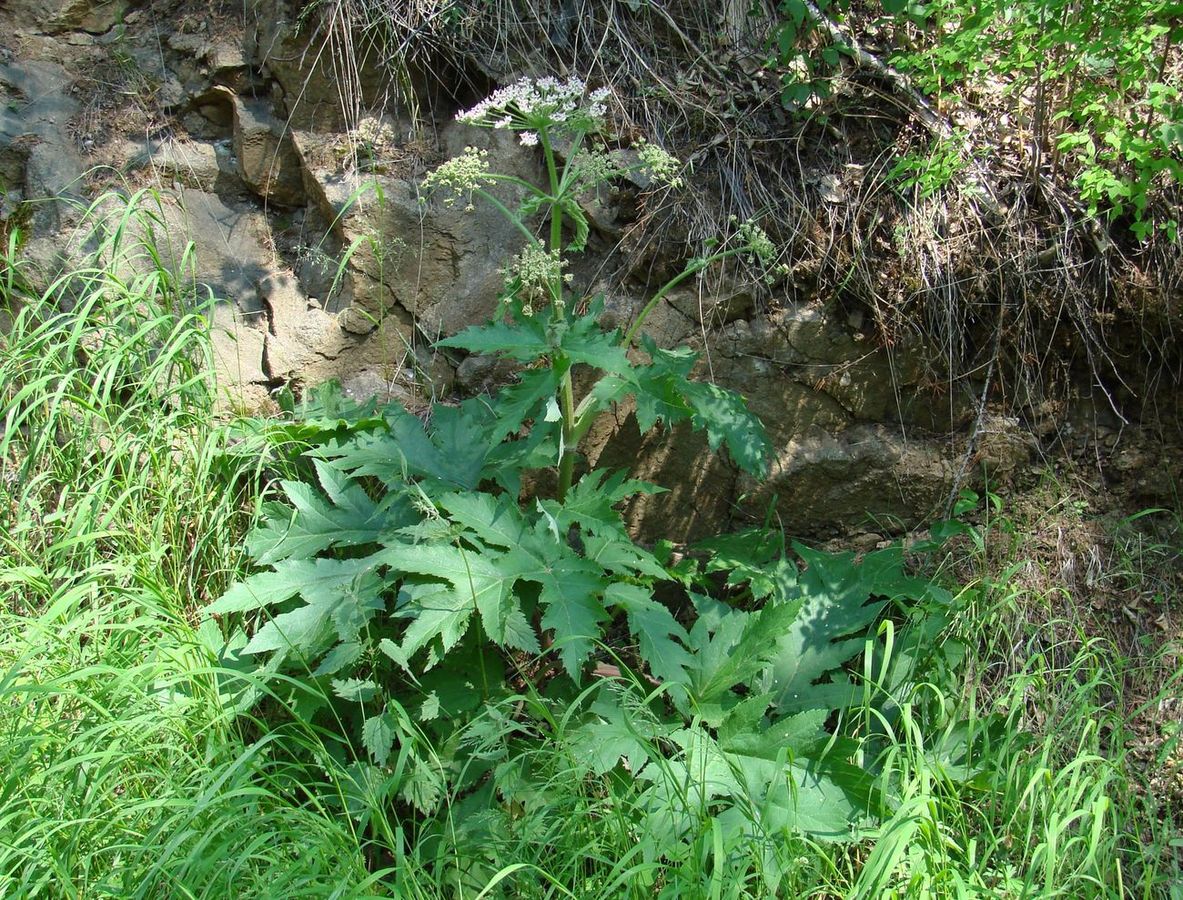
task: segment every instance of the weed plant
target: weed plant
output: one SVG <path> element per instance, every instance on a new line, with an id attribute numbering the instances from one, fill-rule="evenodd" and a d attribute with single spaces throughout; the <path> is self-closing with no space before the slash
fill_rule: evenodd
<path id="1" fill-rule="evenodd" d="M 520 362 L 518 380 L 491 397 L 434 406 L 421 418 L 400 406 L 353 405 L 331 386 L 308 396 L 289 421 L 257 427 L 253 446 L 301 468 L 245 542 L 260 571 L 233 586 L 206 611 L 244 625 L 230 638 L 262 684 L 273 684 L 304 722 L 338 735 L 358 827 L 410 871 L 430 872 L 438 891 L 459 895 L 795 896 L 810 891 L 871 896 L 1122 894 L 1134 865 L 1112 817 L 1112 791 L 1122 767 L 1105 756 L 1111 734 L 1077 722 L 1108 682 L 1088 644 L 1065 672 L 1083 685 L 1055 715 L 1064 725 L 1040 747 L 1028 740 L 1027 702 L 1053 683 L 1038 655 L 993 696 L 989 710 L 959 680 L 972 639 L 954 629 L 975 594 L 956 596 L 909 574 L 899 545 L 865 555 L 819 553 L 762 528 L 706 541 L 683 561 L 633 542 L 614 508 L 623 498 L 661 488 L 583 466 L 579 450 L 593 417 L 617 403 L 631 403 L 643 430 L 687 419 L 753 475 L 763 471 L 767 449 L 761 430 L 737 396 L 691 379 L 695 357 L 686 349 L 662 350 L 642 335 L 646 317 L 667 290 L 728 255 L 774 256 L 770 241 L 750 222 L 654 294 L 624 334 L 599 326 L 600 301 L 572 294 L 565 255 L 582 250 L 589 230 L 578 200 L 626 173 L 625 155 L 599 135 L 605 95 L 572 81 L 517 82 L 458 117 L 471 125 L 509 130 L 541 154 L 547 178 L 541 186 L 490 170 L 486 154 L 470 147 L 425 179 L 449 203 L 490 202 L 527 241 L 508 269 L 499 318 L 439 344 Z M 678 184 L 678 162 L 641 143 L 636 168 L 656 182 Z M 942 523 L 918 553 L 933 553 L 948 535 L 962 534 L 984 553 L 986 537 L 958 523 Z M 513 210 L 494 191 L 507 181 L 527 198 Z M 523 492 L 523 484 L 554 485 L 554 494 Z M 309 449 L 290 456 L 293 439 Z"/>

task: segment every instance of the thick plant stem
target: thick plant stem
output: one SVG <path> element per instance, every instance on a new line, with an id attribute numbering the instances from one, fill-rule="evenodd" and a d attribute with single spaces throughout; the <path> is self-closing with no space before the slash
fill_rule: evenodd
<path id="1" fill-rule="evenodd" d="M 561 252 L 562 236 L 562 208 L 559 202 L 560 181 L 553 149 L 548 135 L 545 129 L 540 129 L 539 134 L 540 143 L 543 149 L 550 185 L 551 206 L 550 237 L 550 251 L 555 252 Z M 561 275 L 555 289 L 561 291 Z"/>
<path id="2" fill-rule="evenodd" d="M 575 436 L 576 416 L 571 372 L 568 364 L 560 380 L 560 406 L 562 418 L 563 447 L 560 459 L 557 498 L 562 503 L 572 483 L 577 443 Z M 562 254 L 562 208 L 559 202 L 561 185 L 553 148 L 546 130 L 542 129 L 539 133 L 540 142 L 543 149 L 551 189 L 550 230 L 549 246 L 552 253 Z M 551 288 L 555 316 L 561 315 L 562 303 L 563 276 L 560 267 Z"/>
<path id="3" fill-rule="evenodd" d="M 573 391 L 569 370 L 563 377 L 561 387 L 561 408 L 563 419 L 562 431 L 563 435 L 563 448 L 560 460 L 557 498 L 560 503 L 564 501 L 573 479 L 574 466 L 579 438 L 575 431 L 576 420 L 575 415 Z"/>

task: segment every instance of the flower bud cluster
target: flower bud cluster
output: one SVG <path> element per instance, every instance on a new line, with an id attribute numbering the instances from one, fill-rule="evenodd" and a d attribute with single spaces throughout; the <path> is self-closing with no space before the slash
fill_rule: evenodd
<path id="1" fill-rule="evenodd" d="M 579 154 L 576 184 L 576 189 L 579 194 L 594 190 L 621 176 L 625 171 L 613 158 L 611 154 L 602 150 L 590 150 Z"/>
<path id="2" fill-rule="evenodd" d="M 513 257 L 509 266 L 502 270 L 508 286 L 516 286 L 516 294 L 523 302 L 522 313 L 527 316 L 533 315 L 535 302 L 554 300 L 554 290 L 557 282 L 570 283 L 573 275 L 562 273 L 567 260 L 562 259 L 558 250 L 546 250 L 542 244 L 529 244 L 518 254 Z"/>
<path id="3" fill-rule="evenodd" d="M 472 208 L 471 195 L 474 190 L 494 183 L 495 179 L 489 172 L 488 151 L 470 147 L 465 148 L 464 152 L 442 164 L 424 178 L 423 185 L 426 189 L 443 188 L 452 194 L 444 198 L 445 205 L 452 205 L 457 198 L 465 197 L 469 198 L 468 209 Z"/>
<path id="4" fill-rule="evenodd" d="M 394 130 L 389 123 L 378 117 L 366 116 L 359 121 L 354 133 L 356 140 L 367 147 L 373 153 L 378 153 L 395 144 L 396 138 Z"/>
<path id="5" fill-rule="evenodd" d="M 740 243 L 748 253 L 765 263 L 771 262 L 775 257 L 777 253 L 776 247 L 763 228 L 750 219 L 739 224 L 737 234 Z"/>
<path id="6" fill-rule="evenodd" d="M 470 109 L 460 112 L 456 117 L 459 122 L 479 126 L 521 131 L 520 142 L 526 145 L 537 145 L 540 129 L 559 127 L 590 128 L 604 118 L 610 91 L 606 88 L 597 89 L 586 96 L 586 83 L 575 77 L 562 81 L 548 76 L 534 81 L 526 77 L 497 91 Z"/>
<path id="7" fill-rule="evenodd" d="M 675 188 L 683 186 L 683 181 L 678 173 L 682 164 L 673 156 L 660 147 L 641 139 L 636 143 L 635 148 L 641 161 L 640 172 L 657 182 L 663 183 Z"/>

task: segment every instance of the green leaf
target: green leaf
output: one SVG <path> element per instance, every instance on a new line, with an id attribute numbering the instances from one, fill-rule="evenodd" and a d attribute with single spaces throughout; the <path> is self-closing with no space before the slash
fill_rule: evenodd
<path id="1" fill-rule="evenodd" d="M 486 354 L 496 354 L 512 359 L 524 361 L 532 361 L 551 354 L 555 349 L 550 340 L 543 317 L 534 317 L 518 323 L 493 322 L 485 325 L 471 326 L 458 334 L 436 342 L 436 347 L 448 347 L 467 350 L 471 353 Z"/>
<path id="2" fill-rule="evenodd" d="M 638 773 L 647 761 L 645 744 L 640 741 L 629 724 L 621 718 L 589 722 L 570 733 L 571 751 L 575 761 L 585 772 L 595 775 L 603 775 L 616 767 L 622 759 L 627 760 L 630 773 Z"/>
<path id="3" fill-rule="evenodd" d="M 445 510 L 451 518 L 473 531 L 484 542 L 495 547 L 508 548 L 519 546 L 531 536 L 517 504 L 504 495 L 500 496 L 481 492 L 477 493 L 451 493 L 440 496 L 437 501 L 441 509 Z"/>
<path id="4" fill-rule="evenodd" d="M 474 610 L 472 599 L 442 585 L 415 585 L 418 590 L 408 590 L 407 595 L 410 599 L 406 611 L 414 613 L 414 619 L 405 631 L 400 651 L 408 659 L 431 642 L 438 639 L 445 653 L 458 643 L 465 633 Z"/>
<path id="5" fill-rule="evenodd" d="M 782 59 L 786 59 L 793 50 L 795 46 L 798 32 L 797 26 L 791 22 L 786 22 L 781 24 L 777 32 L 777 46 L 780 52 Z"/>
<path id="6" fill-rule="evenodd" d="M 586 364 L 610 373 L 621 375 L 628 373 L 633 369 L 633 365 L 620 341 L 619 331 L 604 332 L 599 323 L 599 312 L 600 304 L 596 303 L 586 314 L 573 318 L 567 330 L 563 333 L 560 343 L 561 350 L 572 362 Z"/>
<path id="7" fill-rule="evenodd" d="M 647 335 L 642 338 L 642 345 L 653 361 L 650 366 L 638 367 L 631 373 L 636 402 L 636 413 L 640 430 L 644 433 L 652 429 L 659 420 L 670 426 L 689 417 L 691 410 L 682 393 L 681 387 L 688 382 L 688 377 L 697 359 L 697 354 L 688 348 L 669 350 L 659 348 Z"/>
<path id="8" fill-rule="evenodd" d="M 653 783 L 637 800 L 646 813 L 642 827 L 645 834 L 654 840 L 662 853 L 677 853 L 691 829 L 699 827 L 704 815 L 716 811 L 724 798 L 738 797 L 743 789 L 730 762 L 703 728 L 697 725 L 668 734 L 666 740 L 683 751 L 677 758 L 664 760 L 661 765 L 647 765 L 640 774 L 639 780 Z"/>
<path id="9" fill-rule="evenodd" d="M 400 792 L 402 797 L 424 815 L 432 814 L 437 809 L 445 788 L 444 776 L 435 762 L 413 755 L 408 774 Z"/>
<path id="10" fill-rule="evenodd" d="M 409 674 L 411 671 L 411 667 L 409 658 L 398 645 L 388 638 L 383 638 L 379 643 L 379 650 Z"/>
<path id="11" fill-rule="evenodd" d="M 335 627 L 334 616 L 340 606 L 353 600 L 359 607 L 358 598 L 352 598 L 344 587 L 341 595 L 334 598 L 315 598 L 306 605 L 276 616 L 257 631 L 242 652 L 248 654 L 257 654 L 272 651 L 298 651 L 310 660 L 322 653 L 335 637 L 351 642 L 356 636 L 356 631 L 342 635 L 339 628 Z M 369 585 L 361 585 L 358 592 L 366 598 L 371 615 L 382 607 L 376 589 L 370 592 Z"/>
<path id="12" fill-rule="evenodd" d="M 355 641 L 340 643 L 327 654 L 316 669 L 314 674 L 318 676 L 333 675 L 354 664 L 362 657 L 362 645 Z"/>
<path id="13" fill-rule="evenodd" d="M 395 736 L 394 722 L 388 712 L 384 711 L 379 714 L 368 718 L 363 722 L 362 735 L 363 745 L 376 765 L 381 766 L 385 765 L 393 747 Z"/>
<path id="14" fill-rule="evenodd" d="M 784 558 L 783 536 L 769 529 L 755 528 L 736 533 L 720 536 L 698 543 L 695 548 L 712 554 L 704 568 L 707 573 L 727 572 L 727 585 L 733 587 L 748 583 L 754 599 L 764 599 L 771 595 L 779 599 L 787 599 L 796 583 L 797 570 L 791 561 Z"/>
<path id="15" fill-rule="evenodd" d="M 536 655 L 542 651 L 535 630 L 520 608 L 515 605 L 506 613 L 504 623 L 504 644 L 509 647 L 516 648 L 528 653 Z"/>
<path id="16" fill-rule="evenodd" d="M 419 689 L 428 694 L 432 694 L 437 698 L 441 717 L 454 719 L 461 718 L 472 720 L 469 715 L 502 691 L 504 684 L 504 661 L 500 654 L 489 652 L 486 642 L 468 639 L 452 650 L 448 657 L 448 665 L 441 665 L 422 675 Z"/>
<path id="17" fill-rule="evenodd" d="M 741 707 L 737 707 L 720 727 L 718 734 L 719 745 L 727 752 L 776 761 L 787 749 L 792 757 L 805 757 L 819 753 L 829 739 L 824 726 L 830 712 L 823 709 L 814 709 L 781 719 L 764 729 L 736 714 Z M 745 703 L 758 708 L 761 714 L 768 708 L 769 695 L 758 695 Z"/>
<path id="18" fill-rule="evenodd" d="M 801 833 L 830 842 L 849 842 L 862 837 L 857 824 L 868 816 L 869 794 L 866 774 L 852 766 L 828 759 L 823 764 L 811 758 L 788 764 L 743 756 L 742 763 L 737 763 L 737 770 L 743 773 L 747 794 L 757 802 L 762 829 L 766 834 Z"/>
<path id="19" fill-rule="evenodd" d="M 484 461 L 493 442 L 490 438 L 482 404 L 477 400 L 467 400 L 458 407 L 445 404 L 434 404 L 431 413 L 431 440 L 436 449 L 428 464 L 422 466 L 424 472 L 467 490 L 474 490 L 479 483 Z M 409 465 L 420 467 L 419 461 L 408 459 Z"/>
<path id="20" fill-rule="evenodd" d="M 496 396 L 495 405 L 497 423 L 491 434 L 496 441 L 518 432 L 525 420 L 540 418 L 542 404 L 556 395 L 560 382 L 559 374 L 554 367 L 546 366 L 521 373 L 518 383 L 500 390 Z"/>
<path id="21" fill-rule="evenodd" d="M 389 431 L 359 434 L 344 442 L 334 442 L 312 453 L 319 458 L 335 460 L 334 467 L 358 477 L 376 477 L 389 486 L 400 486 L 409 475 L 433 478 L 456 487 L 472 490 L 477 485 L 484 460 L 490 446 L 489 436 L 474 407 L 458 408 L 436 403 L 432 410 L 433 433 L 429 436 L 418 418 L 402 410 L 396 411 L 389 421 Z"/>
<path id="22" fill-rule="evenodd" d="M 613 508 L 616 504 L 639 493 L 651 494 L 662 493 L 665 489 L 640 480 L 629 479 L 626 472 L 602 469 L 590 471 L 572 486 L 562 504 L 552 501 L 542 501 L 542 507 L 548 511 L 559 524 L 561 530 L 577 525 L 586 532 L 622 535 L 626 533 L 620 513 Z"/>
<path id="23" fill-rule="evenodd" d="M 338 770 L 345 811 L 363 827 L 374 809 L 381 809 L 386 805 L 395 785 L 395 780 L 386 776 L 382 769 L 366 763 L 356 762 Z"/>
<path id="24" fill-rule="evenodd" d="M 370 700 L 378 693 L 378 686 L 370 680 L 348 679 L 341 680 L 333 679 L 332 684 L 334 693 L 343 700 L 354 702 L 365 702 Z"/>
<path id="25" fill-rule="evenodd" d="M 335 617 L 345 610 L 364 622 L 381 606 L 382 581 L 376 572 L 382 563 L 378 554 L 368 557 L 344 560 L 331 559 L 285 560 L 277 564 L 274 572 L 259 573 L 239 583 L 206 609 L 211 614 L 249 611 L 272 605 L 300 595 L 307 605 L 277 616 L 260 628 L 242 652 L 252 654 L 275 650 L 295 649 L 308 654 L 320 651 L 335 629 L 345 641 L 355 637 L 342 628 L 334 629 Z"/>
<path id="26" fill-rule="evenodd" d="M 585 557 L 607 571 L 620 576 L 646 576 L 664 581 L 670 577 L 666 570 L 651 553 L 642 549 L 629 539 L 610 533 L 588 533 L 583 536 Z"/>
<path id="27" fill-rule="evenodd" d="M 438 695 L 435 691 L 431 691 L 424 697 L 419 709 L 419 717 L 420 721 L 431 721 L 439 717 L 440 713 L 440 703 Z"/>
<path id="28" fill-rule="evenodd" d="M 688 669 L 694 665 L 694 661 L 683 645 L 689 638 L 686 631 L 665 606 L 653 599 L 650 590 L 634 585 L 617 583 L 609 586 L 604 595 L 604 602 L 611 606 L 618 606 L 625 611 L 631 631 L 637 637 L 641 654 L 653 676 L 661 681 L 685 686 L 689 683 Z"/>
<path id="29" fill-rule="evenodd" d="M 683 395 L 693 411 L 692 420 L 695 427 L 706 430 L 710 447 L 714 452 L 724 443 L 733 461 L 746 472 L 756 477 L 764 477 L 767 473 L 770 444 L 760 421 L 749 411 L 739 395 L 713 384 L 700 382 L 687 382 L 682 388 Z"/>
<path id="30" fill-rule="evenodd" d="M 638 709 L 628 687 L 623 688 L 608 681 L 599 691 L 599 698 L 592 708 L 593 718 L 569 732 L 570 746 L 576 764 L 591 774 L 602 775 L 614 769 L 622 759 L 626 761 L 629 773 L 636 778 L 649 761 L 649 748 L 653 739 L 664 727 L 656 723 L 644 707 Z"/>
<path id="31" fill-rule="evenodd" d="M 813 85 L 809 82 L 798 82 L 792 81 L 784 85 L 780 93 L 782 104 L 791 109 L 796 108 L 808 101 L 813 92 Z"/>
<path id="32" fill-rule="evenodd" d="M 794 548 L 808 566 L 800 576 L 797 592 L 801 611 L 788 630 L 780 635 L 774 660 L 762 678 L 762 688 L 774 693 L 778 710 L 785 713 L 812 708 L 837 708 L 829 704 L 844 705 L 850 698 L 849 684 L 843 679 L 832 681 L 830 691 L 815 683 L 826 674 L 838 668 L 862 650 L 865 642 L 864 633 L 879 614 L 885 601 L 871 599 L 874 594 L 890 593 L 898 587 L 902 564 L 902 551 L 895 549 L 868 554 L 861 564 L 856 565 L 852 553 L 828 554 L 795 544 Z"/>
<path id="33" fill-rule="evenodd" d="M 451 591 L 428 592 L 429 603 L 420 600 L 418 617 L 409 629 L 403 643 L 403 651 L 408 657 L 435 637 L 443 637 L 446 650 L 462 635 L 469 613 L 479 609 L 484 630 L 494 642 L 504 645 L 507 639 L 506 618 L 515 606 L 511 589 L 517 574 L 499 563 L 499 557 L 451 545 L 429 544 L 418 545 L 392 544 L 379 554 L 385 563 L 397 570 L 443 580 L 449 584 Z"/>
<path id="34" fill-rule="evenodd" d="M 523 221 L 534 215 L 542 208 L 544 204 L 551 202 L 550 197 L 545 195 L 530 193 L 525 196 L 519 207 L 518 214 L 518 218 Z"/>
<path id="35" fill-rule="evenodd" d="M 579 567 L 569 563 L 565 566 L 560 563 L 548 574 L 539 600 L 547 607 L 542 619 L 542 627 L 554 630 L 554 642 L 564 667 L 573 680 L 579 683 L 581 667 L 590 654 L 594 640 L 601 636 L 600 624 L 609 618 L 597 594 L 603 586 L 597 570 L 591 566 Z"/>
<path id="36" fill-rule="evenodd" d="M 280 485 L 295 509 L 288 509 L 277 504 L 267 506 L 268 521 L 247 538 L 247 550 L 258 563 L 264 565 L 292 557 L 307 558 L 333 546 L 358 546 L 377 542 L 382 531 L 392 518 L 399 524 L 406 524 L 399 508 L 375 504 L 358 485 L 320 460 L 313 462 L 330 498 L 330 503 L 310 485 L 294 481 L 283 481 Z"/>
<path id="37" fill-rule="evenodd" d="M 286 564 L 278 571 L 256 573 L 235 584 L 203 611 L 208 615 L 219 615 L 255 611 L 289 599 L 300 592 L 302 584 L 298 574 L 292 572 L 294 565 Z M 303 574 L 311 574 L 315 564 L 310 560 L 303 560 L 298 562 Z"/>
<path id="38" fill-rule="evenodd" d="M 766 473 L 770 446 L 762 425 L 748 409 L 739 395 L 713 384 L 691 381 L 689 376 L 698 356 L 688 348 L 667 350 L 657 347 L 651 338 L 643 336 L 642 346 L 652 359 L 650 366 L 636 366 L 620 374 L 619 380 L 604 378 L 593 391 L 598 403 L 605 404 L 621 395 L 625 383 L 635 396 L 638 427 L 644 434 L 660 421 L 670 426 L 688 418 L 696 430 L 706 430 L 712 451 L 725 445 L 735 463 L 751 474 L 761 477 Z"/>
<path id="39" fill-rule="evenodd" d="M 765 669 L 778 653 L 778 639 L 791 628 L 801 603 L 784 603 L 766 607 L 757 613 L 749 613 L 729 608 L 708 598 L 695 597 L 695 603 L 699 616 L 689 634 L 689 646 L 695 662 L 691 672 L 692 695 L 698 704 L 717 704 L 731 688 L 746 683 Z"/>

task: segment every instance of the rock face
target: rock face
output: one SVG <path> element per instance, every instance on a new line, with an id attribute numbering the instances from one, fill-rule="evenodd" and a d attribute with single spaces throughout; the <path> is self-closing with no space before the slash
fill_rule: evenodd
<path id="1" fill-rule="evenodd" d="M 46 265 L 64 250 L 74 211 L 42 198 L 85 198 L 102 189 L 146 186 L 160 191 L 166 249 L 176 263 L 187 262 L 214 299 L 210 317 L 219 380 L 234 408 L 267 409 L 272 388 L 341 379 L 348 394 L 417 403 L 494 388 L 512 376 L 512 368 L 491 359 L 435 354 L 432 342 L 490 317 L 503 282 L 502 267 L 522 242 L 494 210 L 479 205 L 473 213 L 422 200 L 418 187 L 425 170 L 469 145 L 487 149 L 495 169 L 539 182 L 538 160 L 503 134 L 443 123 L 429 139 L 413 129 L 377 53 L 342 55 L 342 21 L 319 20 L 293 1 L 237 7 L 182 2 L 138 3 L 128 0 L 10 0 L 0 11 L 0 26 L 16 40 L 0 57 L 0 225 L 19 208 L 29 212 L 30 246 Z M 973 397 L 928 380 L 914 347 L 881 347 L 858 316 L 832 302 L 802 300 L 793 289 L 768 298 L 739 283 L 706 291 L 690 283 L 671 293 L 649 318 L 646 329 L 661 346 L 689 343 L 704 351 L 699 375 L 741 392 L 768 427 L 775 449 L 770 478 L 758 484 L 706 449 L 705 439 L 684 429 L 641 437 L 627 405 L 603 417 L 588 437 L 588 458 L 669 487 L 669 493 L 637 500 L 627 514 L 643 535 L 691 537 L 769 515 L 795 534 L 821 534 L 874 523 L 879 532 L 916 522 L 944 504 L 960 468 L 967 428 L 977 413 Z M 626 324 L 644 304 L 643 273 L 681 264 L 624 258 L 617 250 L 637 221 L 636 203 L 601 198 L 585 207 L 597 251 L 577 273 L 590 294 L 603 293 L 609 320 Z M 974 459 L 1002 474 L 1020 467 L 1033 442 L 1017 421 L 989 419 Z"/>
<path id="2" fill-rule="evenodd" d="M 305 200 L 303 171 L 287 128 L 271 115 L 269 104 L 260 101 L 246 100 L 234 95 L 226 88 L 217 88 L 230 96 L 234 108 L 233 127 L 233 144 L 240 176 L 250 190 L 265 201 L 284 207 L 302 206 Z"/>
<path id="3" fill-rule="evenodd" d="M 68 91 L 73 77 L 65 67 L 50 59 L 12 59 L 0 65 L 0 87 L 5 102 L 0 106 L 0 158 L 3 162 L 4 187 L 10 206 L 18 202 L 51 198 L 55 200 L 79 200 L 83 199 L 82 180 L 86 163 L 76 144 L 68 135 L 68 125 L 78 113 L 78 104 Z M 68 209 L 59 202 L 35 203 L 30 207 L 32 231 L 39 236 L 58 232 L 69 221 Z"/>

